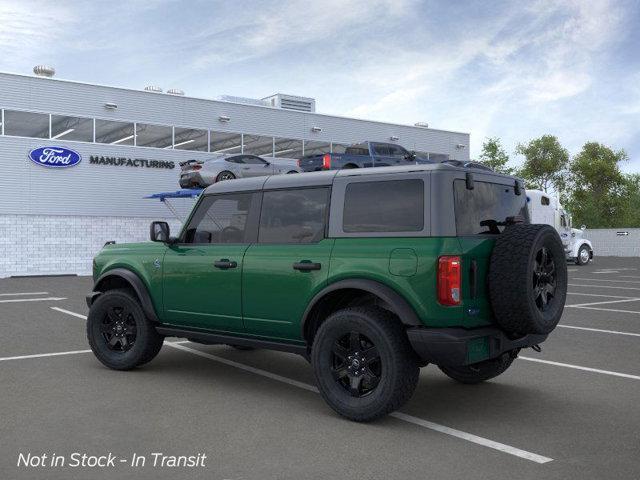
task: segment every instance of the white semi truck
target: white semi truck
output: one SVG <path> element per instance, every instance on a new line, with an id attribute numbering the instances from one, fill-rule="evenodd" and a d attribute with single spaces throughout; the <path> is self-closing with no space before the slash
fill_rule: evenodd
<path id="1" fill-rule="evenodd" d="M 543 191 L 537 190 L 527 190 L 527 203 L 531 219 L 531 223 L 540 224 L 547 224 L 552 226 L 557 230 L 561 237 L 566 252 L 567 260 L 573 261 L 579 265 L 587 265 L 593 258 L 593 248 L 591 242 L 583 238 L 585 228 L 584 224 L 580 229 L 572 228 L 571 217 L 564 209 L 557 198 Z"/>

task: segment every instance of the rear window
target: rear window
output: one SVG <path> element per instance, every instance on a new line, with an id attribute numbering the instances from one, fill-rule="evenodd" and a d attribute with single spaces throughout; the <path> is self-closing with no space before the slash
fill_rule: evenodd
<path id="1" fill-rule="evenodd" d="M 508 217 L 520 215 L 528 222 L 529 218 L 528 211 L 526 207 L 526 196 L 523 191 L 520 195 L 516 195 L 513 186 L 475 181 L 473 190 L 467 189 L 465 180 L 460 179 L 454 181 L 454 188 L 456 223 L 457 235 L 471 235 L 497 233 L 491 226 L 492 221 L 503 224 Z M 504 229 L 504 225 L 497 225 L 499 232 Z"/>
<path id="2" fill-rule="evenodd" d="M 424 182 L 419 179 L 350 183 L 346 188 L 343 219 L 343 231 L 347 233 L 364 232 L 409 232 L 422 231 L 424 227 Z"/>

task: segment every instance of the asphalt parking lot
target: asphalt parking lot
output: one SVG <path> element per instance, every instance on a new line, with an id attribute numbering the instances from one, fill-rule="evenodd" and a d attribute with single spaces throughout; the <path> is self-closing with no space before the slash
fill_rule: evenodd
<path id="1" fill-rule="evenodd" d="M 154 362 L 132 372 L 106 370 L 87 350 L 83 317 L 87 311 L 83 295 L 91 289 L 90 277 L 13 278 L 0 280 L 0 410 L 0 479 L 178 478 L 237 479 L 379 478 L 488 479 L 504 478 L 533 479 L 640 478 L 640 259 L 600 258 L 586 268 L 569 265 L 570 285 L 567 306 L 559 327 L 543 345 L 541 354 L 527 349 L 504 375 L 475 387 L 456 384 L 432 366 L 423 369 L 415 395 L 399 414 L 365 425 L 342 420 L 328 408 L 316 392 L 311 367 L 299 356 L 269 351 L 237 351 L 225 346 L 204 346 L 170 339 Z M 17 467 L 20 454 L 63 456 L 68 459 L 73 452 L 95 455 L 113 454 L 128 461 L 109 467 Z M 152 467 L 153 452 L 169 455 L 206 455 L 205 467 Z M 146 457 L 146 466 L 131 466 L 133 454 Z"/>

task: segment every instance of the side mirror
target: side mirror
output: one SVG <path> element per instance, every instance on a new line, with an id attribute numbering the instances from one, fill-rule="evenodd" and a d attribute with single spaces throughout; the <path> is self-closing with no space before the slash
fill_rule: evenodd
<path id="1" fill-rule="evenodd" d="M 150 240 L 154 242 L 159 242 L 168 243 L 170 238 L 170 228 L 167 222 L 161 221 L 152 221 L 150 228 Z"/>

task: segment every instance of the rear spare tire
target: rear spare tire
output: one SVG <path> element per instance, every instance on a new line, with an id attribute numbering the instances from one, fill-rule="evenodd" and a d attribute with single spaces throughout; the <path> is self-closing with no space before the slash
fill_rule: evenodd
<path id="1" fill-rule="evenodd" d="M 564 249 L 560 238 L 555 229 L 548 225 L 534 224 L 517 224 L 509 226 L 498 236 L 491 256 L 489 270 L 489 288 L 490 300 L 497 323 L 507 332 L 522 335 L 531 333 L 540 334 L 548 334 L 556 327 L 562 314 L 566 298 L 567 284 L 567 270 Z"/>

